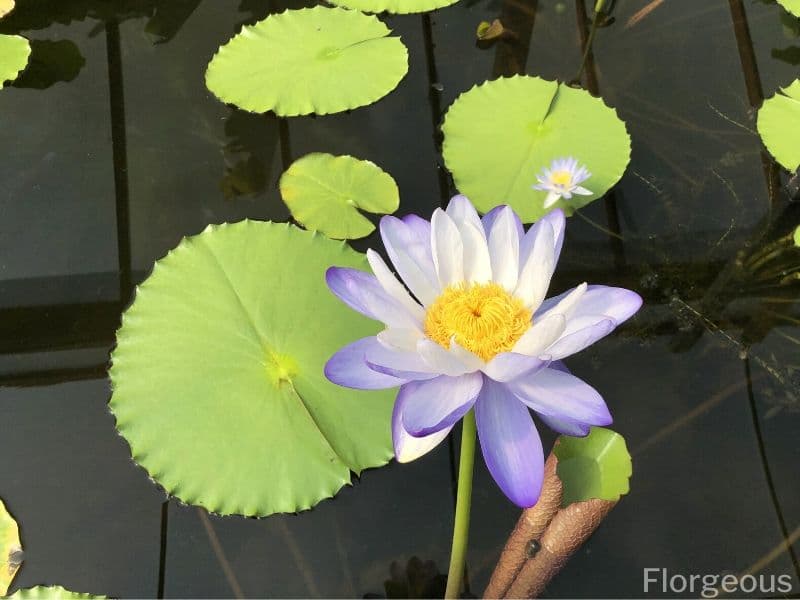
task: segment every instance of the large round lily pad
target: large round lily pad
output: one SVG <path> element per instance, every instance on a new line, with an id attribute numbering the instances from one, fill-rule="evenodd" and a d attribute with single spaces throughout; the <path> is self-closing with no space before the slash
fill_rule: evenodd
<path id="1" fill-rule="evenodd" d="M 322 153 L 311 153 L 295 161 L 281 177 L 279 185 L 282 197 L 295 220 L 307 228 L 320 231 L 329 237 L 337 239 L 357 239 L 368 235 L 376 228 L 360 211 L 383 214 L 394 212 L 399 206 L 399 191 L 393 178 L 372 162 L 348 156 L 338 156 Z"/>
<path id="2" fill-rule="evenodd" d="M 273 15 L 251 26 L 247 26 L 218 51 L 209 65 L 206 75 L 206 85 L 221 100 L 253 112 L 273 111 L 280 116 L 335 113 L 369 104 L 383 97 L 395 88 L 408 71 L 408 52 L 399 37 L 390 36 L 390 30 L 375 17 L 344 9 L 316 6 Z"/>
<path id="3" fill-rule="evenodd" d="M 757 129 L 767 149 L 783 167 L 792 172 L 797 171 L 800 164 L 800 145 L 798 141 L 800 137 L 800 80 L 796 80 L 764 102 L 758 114 L 757 123 Z"/>
<path id="4" fill-rule="evenodd" d="M 78 600 L 101 599 L 107 598 L 107 596 L 100 596 L 70 591 L 60 586 L 34 586 L 36 587 L 20 589 L 9 597 L 9 600 Z"/>
<path id="5" fill-rule="evenodd" d="M 573 503 L 592 499 L 616 500 L 629 492 L 629 479 L 632 473 L 632 462 L 624 438 L 614 431 L 600 427 L 593 427 L 587 437 L 561 436 L 554 450 L 558 460 L 557 473 L 562 482 L 563 490 L 562 505 L 565 507 Z"/>
<path id="6" fill-rule="evenodd" d="M 27 65 L 31 50 L 30 45 L 27 39 L 18 35 L 0 35 L 0 89 L 3 88 L 6 82 L 13 81 L 18 75 Z"/>
<path id="7" fill-rule="evenodd" d="M 20 541 L 17 523 L 7 510 L 1 499 L 0 501 L 0 596 L 5 595 L 20 565 L 19 556 L 22 549 Z"/>
<path id="8" fill-rule="evenodd" d="M 348 8 L 370 13 L 388 12 L 398 14 L 405 14 L 425 12 L 452 5 L 459 0 L 331 0 L 334 4 Z"/>
<path id="9" fill-rule="evenodd" d="M 594 193 L 585 196 L 575 195 L 570 200 L 560 199 L 556 205 L 568 214 L 601 196 L 622 177 L 630 157 L 630 140 L 624 124 L 612 109 L 585 91 L 536 77 L 516 76 L 486 82 L 459 96 L 447 112 L 442 128 L 444 133 L 443 154 L 447 168 L 452 171 L 457 189 L 468 197 L 484 213 L 499 204 L 510 204 L 524 222 L 533 222 L 550 210 L 543 207 L 547 192 L 532 189 L 537 175 L 555 159 L 572 156 L 591 172 L 591 177 L 581 184 Z"/>
<path id="10" fill-rule="evenodd" d="M 390 427 L 393 391 L 361 392 L 336 386 L 324 378 L 323 367 L 328 358 L 345 344 L 377 332 L 377 324 L 347 308 L 327 290 L 324 273 L 331 264 L 365 269 L 366 259 L 345 245 L 286 224 L 246 221 L 207 228 L 202 234 L 187 239 L 155 265 L 152 275 L 138 288 L 134 304 L 125 312 L 113 354 L 111 407 L 121 434 L 129 442 L 134 459 L 168 492 L 187 503 L 199 505 L 215 513 L 257 516 L 308 509 L 350 482 L 350 473 L 384 464 L 392 457 Z"/>

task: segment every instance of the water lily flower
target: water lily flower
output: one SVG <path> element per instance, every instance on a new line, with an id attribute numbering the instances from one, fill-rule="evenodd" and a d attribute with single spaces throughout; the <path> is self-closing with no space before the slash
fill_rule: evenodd
<path id="1" fill-rule="evenodd" d="M 326 364 L 325 373 L 333 383 L 359 389 L 379 389 L 400 386 L 392 417 L 393 448 L 399 462 L 411 461 L 431 450 L 447 436 L 454 424 L 474 407 L 480 445 L 488 469 L 505 494 L 520 507 L 532 506 L 538 499 L 543 478 L 544 454 L 540 438 L 528 408 L 537 413 L 542 422 L 561 433 L 585 437 L 591 426 L 610 425 L 612 418 L 602 397 L 595 389 L 568 371 L 560 361 L 604 337 L 638 310 L 642 299 L 629 289 L 582 284 L 553 298 L 544 299 L 564 241 L 565 217 L 561 210 L 553 211 L 525 231 L 519 219 L 509 206 L 496 207 L 481 219 L 465 196 L 455 196 L 445 211 L 437 209 L 429 222 L 412 214 L 402 219 L 386 216 L 380 221 L 381 236 L 401 283 L 377 252 L 368 249 L 367 256 L 373 275 L 356 269 L 330 267 L 326 276 L 329 288 L 350 307 L 386 326 L 378 335 L 358 340 L 340 350 Z"/>
<path id="2" fill-rule="evenodd" d="M 573 157 L 567 157 L 554 160 L 549 168 L 544 168 L 543 172 L 537 176 L 538 183 L 531 187 L 534 189 L 548 192 L 543 205 L 545 209 L 549 208 L 561 198 L 570 199 L 573 194 L 584 195 L 591 195 L 593 192 L 579 185 L 591 177 L 591 173 Z"/>

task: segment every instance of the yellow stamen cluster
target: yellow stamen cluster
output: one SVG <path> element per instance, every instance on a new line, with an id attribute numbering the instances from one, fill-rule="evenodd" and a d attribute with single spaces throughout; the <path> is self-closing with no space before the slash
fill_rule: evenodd
<path id="1" fill-rule="evenodd" d="M 429 338 L 446 348 L 450 348 L 450 342 L 453 337 L 457 343 L 487 361 L 499 353 L 510 351 L 519 338 L 530 328 L 532 313 L 517 299 L 496 283 L 486 284 L 460 284 L 447 287 L 427 310 L 425 321 L 425 332 Z"/>
<path id="2" fill-rule="evenodd" d="M 572 181 L 572 175 L 570 171 L 564 170 L 554 172 L 550 175 L 550 179 L 552 183 L 559 185 L 565 186 L 569 186 Z"/>

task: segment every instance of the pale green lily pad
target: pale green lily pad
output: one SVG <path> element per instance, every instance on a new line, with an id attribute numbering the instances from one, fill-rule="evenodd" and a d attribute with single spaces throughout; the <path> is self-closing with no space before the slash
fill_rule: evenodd
<path id="1" fill-rule="evenodd" d="M 800 226 L 799 226 L 794 230 L 793 239 L 795 246 L 800 247 Z"/>
<path id="2" fill-rule="evenodd" d="M 70 591 L 60 586 L 36 586 L 31 588 L 20 589 L 9 597 L 9 600 L 72 600 L 101 599 L 108 598 L 108 596 L 100 596 Z"/>
<path id="3" fill-rule="evenodd" d="M 5 595 L 10 585 L 13 580 L 20 565 L 19 557 L 22 550 L 17 523 L 5 507 L 4 503 L 0 499 L 0 596 Z"/>
<path id="4" fill-rule="evenodd" d="M 397 14 L 406 14 L 427 12 L 454 4 L 459 0 L 332 0 L 332 3 L 344 7 L 369 13 L 387 12 Z"/>
<path id="5" fill-rule="evenodd" d="M 357 239 L 368 235 L 376 228 L 360 211 L 382 214 L 391 213 L 399 208 L 399 191 L 393 178 L 372 162 L 348 156 L 338 156 L 322 153 L 311 153 L 295 161 L 282 176 L 279 183 L 281 195 L 295 220 L 308 229 L 317 230 L 331 238 L 340 239 Z"/>
<path id="6" fill-rule="evenodd" d="M 557 473 L 562 482 L 563 488 L 562 506 L 595 498 L 615 501 L 629 492 L 629 479 L 632 474 L 632 462 L 623 437 L 617 433 L 605 428 L 593 427 L 588 436 L 582 438 L 566 436 L 561 436 L 554 450 L 558 460 Z"/>
<path id="7" fill-rule="evenodd" d="M 219 99 L 249 111 L 261 113 L 273 111 L 280 116 L 335 113 L 369 104 L 383 97 L 397 86 L 408 70 L 408 52 L 399 37 L 388 35 L 392 32 L 376 17 L 345 9 L 316 6 L 273 15 L 251 26 L 247 26 L 219 50 L 210 63 L 206 73 L 206 85 Z"/>
<path id="8" fill-rule="evenodd" d="M 27 39 L 18 35 L 0 35 L 0 90 L 4 87 L 6 82 L 13 81 L 27 65 L 31 50 L 30 45 Z"/>
<path id="9" fill-rule="evenodd" d="M 778 0 L 778 3 L 786 9 L 790 13 L 796 17 L 800 17 L 800 0 Z"/>
<path id="10" fill-rule="evenodd" d="M 479 210 L 486 212 L 498 204 L 510 204 L 524 222 L 533 222 L 551 210 L 543 207 L 547 192 L 532 189 L 537 175 L 555 159 L 572 156 L 593 174 L 582 185 L 594 193 L 586 196 L 574 195 L 571 200 L 561 199 L 555 204 L 568 214 L 600 197 L 622 177 L 630 158 L 630 140 L 625 125 L 608 106 L 585 91 L 536 77 L 515 76 L 486 82 L 459 96 L 447 112 L 442 128 L 444 133 L 443 154 L 447 168 L 452 172 L 458 190 L 470 198 Z"/>
<path id="11" fill-rule="evenodd" d="M 257 516 L 308 509 L 350 482 L 350 473 L 385 464 L 392 456 L 390 425 L 394 391 L 364 392 L 338 387 L 324 378 L 323 365 L 343 345 L 378 332 L 377 324 L 346 307 L 326 288 L 325 271 L 332 265 L 366 269 L 366 259 L 344 244 L 287 224 L 246 221 L 209 227 L 202 234 L 188 238 L 155 265 L 151 276 L 138 288 L 134 304 L 124 313 L 110 372 L 113 390 L 110 405 L 120 432 L 130 445 L 134 459 L 169 493 L 187 503 L 202 506 L 215 513 Z"/>
<path id="12" fill-rule="evenodd" d="M 800 145 L 798 141 L 800 137 L 800 80 L 796 80 L 764 102 L 758 113 L 757 128 L 760 136 L 770 154 L 785 168 L 794 173 L 800 165 Z"/>

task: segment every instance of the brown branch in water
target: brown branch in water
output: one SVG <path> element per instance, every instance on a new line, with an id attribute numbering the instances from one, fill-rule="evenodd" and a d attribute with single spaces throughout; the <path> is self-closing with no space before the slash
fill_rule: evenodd
<path id="1" fill-rule="evenodd" d="M 562 485 L 556 473 L 557 461 L 555 454 L 551 453 L 545 464 L 543 487 L 540 497 L 536 505 L 523 511 L 503 550 L 487 587 L 483 594 L 484 598 L 501 598 L 512 584 L 515 578 L 535 547 L 531 544 L 538 544 L 546 528 L 560 508 L 562 497 Z"/>
<path id="2" fill-rule="evenodd" d="M 570 558 L 588 539 L 615 505 L 616 501 L 592 499 L 587 501 L 573 503 L 557 513 L 543 534 L 539 551 L 522 568 L 506 594 L 505 598 L 537 598 L 552 578 L 560 571 Z"/>
<path id="3" fill-rule="evenodd" d="M 653 0 L 629 18 L 623 29 L 629 29 L 637 24 L 651 13 L 663 3 L 663 0 Z"/>

